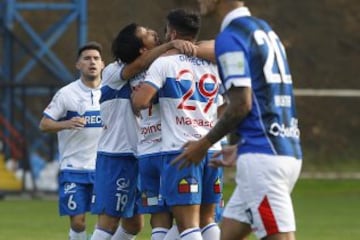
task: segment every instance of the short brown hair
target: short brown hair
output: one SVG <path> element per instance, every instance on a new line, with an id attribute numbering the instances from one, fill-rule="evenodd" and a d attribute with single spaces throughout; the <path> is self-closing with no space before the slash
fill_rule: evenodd
<path id="1" fill-rule="evenodd" d="M 83 51 L 88 50 L 97 50 L 100 54 L 101 56 L 102 52 L 102 45 L 99 43 L 95 41 L 91 41 L 89 42 L 88 42 L 78 49 L 77 56 L 77 58 L 79 58 Z"/>

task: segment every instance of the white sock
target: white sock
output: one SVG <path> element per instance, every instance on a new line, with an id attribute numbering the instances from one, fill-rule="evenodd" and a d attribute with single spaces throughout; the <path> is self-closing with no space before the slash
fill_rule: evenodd
<path id="1" fill-rule="evenodd" d="M 112 235 L 109 233 L 100 229 L 95 229 L 95 230 L 92 235 L 91 238 L 91 240 L 111 240 Z"/>
<path id="2" fill-rule="evenodd" d="M 202 236 L 204 240 L 220 240 L 220 229 L 217 223 L 211 223 L 201 229 Z"/>
<path id="3" fill-rule="evenodd" d="M 81 232 L 77 232 L 73 230 L 70 227 L 69 234 L 69 240 L 86 240 L 87 234 L 86 236 L 86 231 Z"/>
<path id="4" fill-rule="evenodd" d="M 160 227 L 155 227 L 157 228 L 152 229 L 151 240 L 164 240 L 165 236 L 166 236 L 168 231 L 169 231 L 169 229 Z"/>
<path id="5" fill-rule="evenodd" d="M 167 233 L 164 239 L 165 240 L 180 240 L 180 237 L 178 229 L 176 225 L 173 225 Z"/>
<path id="6" fill-rule="evenodd" d="M 136 235 L 133 235 L 128 233 L 123 229 L 121 225 L 119 225 L 119 226 L 114 234 L 111 239 L 112 240 L 134 240 L 136 237 Z"/>
<path id="7" fill-rule="evenodd" d="M 189 228 L 191 229 L 187 229 L 180 234 L 180 239 L 183 240 L 203 240 L 200 229 L 198 228 Z"/>

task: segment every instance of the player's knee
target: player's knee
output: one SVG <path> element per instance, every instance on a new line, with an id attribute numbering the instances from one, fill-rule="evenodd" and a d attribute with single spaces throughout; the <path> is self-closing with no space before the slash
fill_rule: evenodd
<path id="1" fill-rule="evenodd" d="M 73 218 L 71 221 L 71 229 L 76 232 L 81 232 L 85 230 L 86 226 L 85 222 L 85 218 L 80 218 L 80 217 L 78 218 Z"/>
<path id="2" fill-rule="evenodd" d="M 128 233 L 133 234 L 131 235 L 136 235 L 141 231 L 144 226 L 144 220 L 142 215 L 137 215 L 129 219 L 123 219 L 122 224 L 123 229 Z"/>

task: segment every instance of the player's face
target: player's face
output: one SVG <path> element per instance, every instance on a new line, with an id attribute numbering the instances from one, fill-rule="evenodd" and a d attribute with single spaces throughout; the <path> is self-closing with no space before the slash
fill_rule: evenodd
<path id="1" fill-rule="evenodd" d="M 104 67 L 104 64 L 101 57 L 99 52 L 96 50 L 90 49 L 88 50 L 84 50 L 81 54 L 77 62 L 76 66 L 79 71 L 80 71 L 82 76 L 84 76 L 85 80 L 92 81 L 93 81 L 100 77 L 101 71 Z"/>
<path id="2" fill-rule="evenodd" d="M 212 13 L 216 10 L 216 6 L 219 1 L 220 0 L 197 0 L 199 5 L 200 13 L 200 14 L 204 16 Z"/>
<path id="3" fill-rule="evenodd" d="M 141 39 L 143 43 L 145 48 L 149 50 L 152 49 L 157 46 L 160 45 L 160 40 L 157 33 L 153 30 L 148 28 L 143 27 L 139 27 L 136 34 L 138 38 L 140 38 Z"/>

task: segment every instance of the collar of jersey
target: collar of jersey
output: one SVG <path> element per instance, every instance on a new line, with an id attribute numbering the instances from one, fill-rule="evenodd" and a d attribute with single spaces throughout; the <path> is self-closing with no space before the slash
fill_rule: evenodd
<path id="1" fill-rule="evenodd" d="M 243 6 L 235 9 L 231 11 L 227 14 L 222 22 L 221 27 L 221 31 L 229 25 L 231 21 L 235 19 L 236 18 L 248 16 L 251 16 L 251 14 L 248 8 Z"/>
<path id="2" fill-rule="evenodd" d="M 84 91 L 90 92 L 94 90 L 100 89 L 100 84 L 99 87 L 95 88 L 91 88 L 87 86 L 83 83 L 81 79 L 78 79 L 79 85 L 80 88 Z"/>

